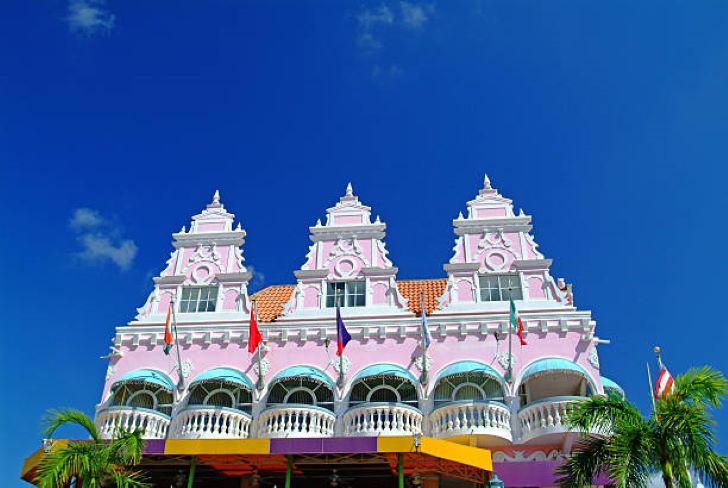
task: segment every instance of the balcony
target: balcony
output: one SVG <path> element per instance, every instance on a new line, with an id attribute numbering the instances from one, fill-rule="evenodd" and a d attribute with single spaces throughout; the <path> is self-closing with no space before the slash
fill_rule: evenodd
<path id="1" fill-rule="evenodd" d="M 144 439 L 152 439 L 165 438 L 170 422 L 169 416 L 154 410 L 142 408 L 125 406 L 114 406 L 103 409 L 97 413 L 95 421 L 99 434 L 102 439 L 111 439 L 117 429 L 122 429 L 126 431 L 142 430 Z"/>
<path id="2" fill-rule="evenodd" d="M 572 432 L 572 429 L 565 425 L 565 417 L 575 403 L 586 398 L 578 396 L 561 396 L 545 398 L 525 406 L 518 413 L 518 419 L 522 428 L 521 442 L 526 443 L 533 439 L 548 436 L 560 435 L 568 432 Z"/>
<path id="3" fill-rule="evenodd" d="M 333 436 L 336 417 L 332 412 L 326 409 L 310 405 L 298 405 L 291 404 L 271 407 L 263 411 L 259 416 L 257 422 L 257 437 L 273 438 L 304 437 L 322 437 Z"/>
<path id="4" fill-rule="evenodd" d="M 169 438 L 192 439 L 219 439 L 236 438 L 241 439 L 248 438 L 250 433 L 251 418 L 250 414 L 231 408 L 197 405 L 185 409 L 179 412 L 172 422 L 169 432 Z"/>
<path id="5" fill-rule="evenodd" d="M 509 409 L 504 405 L 498 402 L 476 401 L 459 401 L 445 404 L 435 409 L 430 416 L 430 423 L 433 437 L 443 439 L 466 435 L 482 436 L 482 441 L 487 444 L 500 443 L 504 441 L 511 442 L 512 438 Z"/>
<path id="6" fill-rule="evenodd" d="M 422 434 L 422 413 L 414 407 L 400 403 L 368 403 L 348 409 L 343 418 L 345 434 L 353 436 L 390 436 Z"/>

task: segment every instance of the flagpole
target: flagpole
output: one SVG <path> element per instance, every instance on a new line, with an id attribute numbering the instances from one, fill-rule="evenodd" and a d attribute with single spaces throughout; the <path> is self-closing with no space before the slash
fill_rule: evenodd
<path id="1" fill-rule="evenodd" d="M 422 385 L 426 385 L 429 381 L 428 377 L 427 360 L 427 351 L 425 333 L 425 323 L 424 319 L 425 315 L 424 304 L 424 293 L 421 288 L 421 306 L 422 308 L 421 313 L 423 318 L 421 337 L 422 364 L 421 372 L 420 381 Z"/>
<path id="2" fill-rule="evenodd" d="M 172 297 L 170 305 L 172 313 L 174 333 L 175 337 L 175 343 L 177 352 L 178 370 L 178 380 L 177 387 L 180 392 L 184 389 L 184 378 L 182 369 L 181 356 L 179 344 L 179 338 L 176 318 L 175 305 L 175 301 L 174 297 Z"/>
<path id="3" fill-rule="evenodd" d="M 261 392 L 265 386 L 263 375 L 262 363 L 261 352 L 261 348 L 262 340 L 256 346 L 257 357 L 258 371 L 258 378 L 256 382 L 256 389 Z M 255 299 L 252 300 L 253 313 L 255 320 L 256 324 L 258 323 L 257 308 Z"/>
<path id="4" fill-rule="evenodd" d="M 508 361 L 508 367 L 506 372 L 505 379 L 508 383 L 512 383 L 513 380 L 512 375 L 512 332 L 513 326 L 510 315 L 512 313 L 510 308 L 512 299 L 511 294 L 512 287 L 509 287 L 509 311 L 508 324 L 509 336 Z"/>
<path id="5" fill-rule="evenodd" d="M 344 374 L 343 359 L 343 351 L 339 356 L 339 372 L 337 380 L 337 387 L 342 388 L 345 382 Z M 338 295 L 338 288 L 335 288 L 335 298 L 337 315 L 340 316 L 340 303 Z M 340 340 L 339 335 L 339 326 L 338 319 L 336 324 L 337 342 L 337 351 L 338 349 L 338 345 Z"/>
<path id="6" fill-rule="evenodd" d="M 646 363 L 647 370 L 648 382 L 649 382 L 650 396 L 653 408 L 653 412 L 656 417 L 656 404 L 654 396 L 654 389 L 651 375 L 651 371 L 649 366 L 649 362 Z"/>

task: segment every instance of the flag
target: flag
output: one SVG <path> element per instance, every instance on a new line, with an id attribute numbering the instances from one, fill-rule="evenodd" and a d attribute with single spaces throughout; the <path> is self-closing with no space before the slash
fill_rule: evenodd
<path id="1" fill-rule="evenodd" d="M 340 314 L 340 309 L 337 303 L 336 313 L 337 333 L 337 350 L 336 355 L 340 357 L 343 353 L 345 347 L 351 339 L 351 337 L 345 326 Z"/>
<path id="2" fill-rule="evenodd" d="M 671 393 L 674 389 L 674 382 L 673 378 L 665 366 L 663 365 L 660 372 L 656 382 L 654 395 L 656 399 L 664 398 L 667 394 Z"/>
<path id="3" fill-rule="evenodd" d="M 424 301 L 424 294 L 421 294 L 421 302 L 422 324 L 422 335 L 425 347 L 425 349 L 429 348 L 431 341 L 431 336 L 428 325 L 427 318 Z"/>
<path id="4" fill-rule="evenodd" d="M 259 345 L 262 341 L 262 337 L 259 330 L 256 319 L 255 314 L 255 306 L 251 310 L 249 328 L 249 332 L 248 353 L 254 353 Z"/>
<path id="5" fill-rule="evenodd" d="M 170 303 L 166 319 L 164 338 L 164 344 L 163 350 L 165 355 L 169 355 L 172 345 L 172 336 L 170 327 L 172 303 Z"/>
<path id="6" fill-rule="evenodd" d="M 527 345 L 527 341 L 523 337 L 523 333 L 525 329 L 522 323 L 522 321 L 516 309 L 514 301 L 510 298 L 510 319 L 511 327 L 517 330 L 517 335 L 519 339 L 522 346 Z"/>

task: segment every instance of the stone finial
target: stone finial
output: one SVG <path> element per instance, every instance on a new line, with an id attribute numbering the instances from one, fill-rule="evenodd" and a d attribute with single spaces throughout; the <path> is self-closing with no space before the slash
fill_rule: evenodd
<path id="1" fill-rule="evenodd" d="M 321 227 L 322 225 L 321 219 L 317 219 L 315 226 L 317 227 Z"/>
<path id="2" fill-rule="evenodd" d="M 187 226 L 183 225 L 180 231 L 180 233 L 184 233 L 182 234 L 186 233 L 186 227 Z"/>
<path id="3" fill-rule="evenodd" d="M 216 190 L 213 196 L 213 200 L 212 203 L 216 205 L 219 205 L 220 203 L 220 195 L 219 190 Z"/>
<path id="4" fill-rule="evenodd" d="M 524 216 L 525 214 L 522 208 L 519 208 L 519 212 L 518 216 L 521 217 L 519 216 Z"/>
<path id="5" fill-rule="evenodd" d="M 235 230 L 237 231 L 241 231 L 242 229 L 241 224 L 239 221 Z"/>
<path id="6" fill-rule="evenodd" d="M 492 189 L 491 182 L 491 181 L 487 174 L 484 175 L 484 180 L 483 185 L 484 183 L 484 189 L 488 190 Z"/>
<path id="7" fill-rule="evenodd" d="M 348 197 L 352 197 L 353 195 L 353 190 L 351 182 L 350 181 L 347 185 L 346 190 L 346 196 Z"/>
<path id="8" fill-rule="evenodd" d="M 381 222 L 380 217 L 381 216 L 377 215 L 375 220 L 375 224 L 380 224 Z"/>
<path id="9" fill-rule="evenodd" d="M 463 220 L 464 218 L 462 211 L 460 211 L 457 218 L 459 220 Z"/>

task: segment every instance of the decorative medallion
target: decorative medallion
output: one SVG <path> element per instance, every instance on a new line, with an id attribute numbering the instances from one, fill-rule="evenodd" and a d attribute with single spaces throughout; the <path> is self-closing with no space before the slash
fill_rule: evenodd
<path id="1" fill-rule="evenodd" d="M 270 362 L 265 358 L 260 359 L 260 369 L 262 369 L 262 376 L 266 376 L 265 375 L 269 372 L 271 367 Z M 259 369 L 259 362 L 255 359 L 253 365 L 253 369 L 258 376 L 261 376 Z"/>
<path id="2" fill-rule="evenodd" d="M 498 352 L 495 356 L 495 358 L 503 369 L 507 371 L 509 364 L 509 355 L 506 353 L 502 354 Z M 511 354 L 510 357 L 510 363 L 512 369 L 516 366 L 517 358 Z"/>
<path id="3" fill-rule="evenodd" d="M 415 367 L 420 371 L 422 371 L 422 359 L 423 357 L 424 356 L 420 355 L 415 358 L 414 363 Z M 432 358 L 430 355 L 426 355 L 425 358 L 428 371 L 431 371 L 432 363 Z"/>
<path id="4" fill-rule="evenodd" d="M 183 378 L 188 378 L 194 368 L 193 362 L 189 359 L 184 359 L 181 364 L 182 368 L 182 374 Z M 179 369 L 177 365 L 175 365 L 174 370 L 178 370 Z"/>
<path id="5" fill-rule="evenodd" d="M 337 373 L 341 373 L 340 366 L 343 366 L 343 373 L 346 374 L 349 370 L 351 366 L 351 362 L 347 356 L 342 356 L 341 362 L 338 357 L 333 357 L 335 358 L 330 359 L 329 363 L 333 369 Z"/>
<path id="6" fill-rule="evenodd" d="M 596 347 L 593 347 L 590 352 L 588 356 L 588 362 L 595 368 L 600 370 L 600 366 L 598 354 Z"/>

